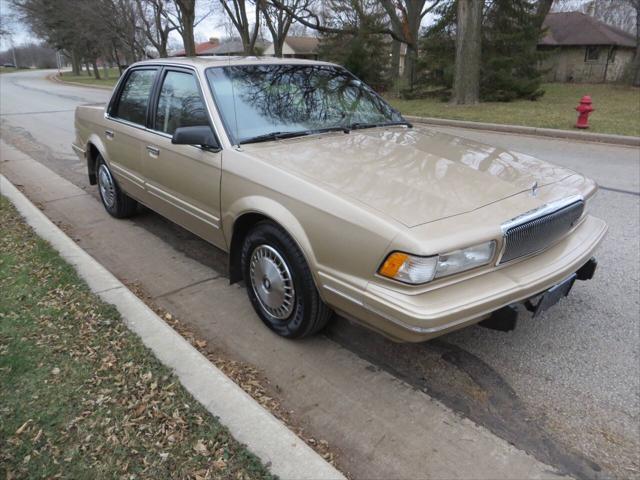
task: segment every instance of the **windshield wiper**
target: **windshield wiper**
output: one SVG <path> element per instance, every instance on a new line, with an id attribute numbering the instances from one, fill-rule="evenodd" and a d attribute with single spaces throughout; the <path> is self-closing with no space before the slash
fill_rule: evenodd
<path id="1" fill-rule="evenodd" d="M 406 126 L 412 129 L 413 125 L 409 122 L 405 121 L 396 121 L 392 122 L 369 123 L 359 122 L 353 123 L 348 127 L 353 130 L 360 129 L 381 127 L 388 126 Z"/>
<path id="2" fill-rule="evenodd" d="M 322 128 L 310 131 L 312 133 L 336 132 L 340 131 L 346 134 L 350 132 L 350 128 L 345 126 L 334 126 L 336 127 L 332 127 Z"/>
<path id="3" fill-rule="evenodd" d="M 301 136 L 309 135 L 314 132 L 308 131 L 290 131 L 288 132 L 271 132 L 266 134 L 260 135 L 246 139 L 240 142 L 240 144 L 255 143 L 270 141 L 287 138 L 291 138 Z"/>
<path id="4" fill-rule="evenodd" d="M 349 133 L 349 128 L 345 127 L 328 127 L 319 129 L 298 131 L 280 132 L 272 132 L 247 139 L 240 142 L 240 144 L 255 143 L 277 140 L 281 139 L 298 137 L 303 136 L 334 131 L 341 131 L 345 133 Z"/>

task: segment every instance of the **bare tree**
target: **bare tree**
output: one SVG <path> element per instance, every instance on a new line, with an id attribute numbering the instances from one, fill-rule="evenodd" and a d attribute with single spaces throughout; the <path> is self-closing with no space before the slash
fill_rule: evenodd
<path id="1" fill-rule="evenodd" d="M 294 17 L 286 10 L 278 8 L 266 0 L 257 0 L 257 8 L 259 8 L 262 14 L 273 41 L 274 53 L 276 57 L 282 57 L 283 53 L 283 45 L 285 40 L 294 21 Z M 289 10 L 302 14 L 309 9 L 311 0 L 281 0 L 287 5 Z"/>
<path id="2" fill-rule="evenodd" d="M 195 9 L 196 5 L 196 0 L 173 0 L 176 8 L 174 13 L 172 16 L 167 10 L 165 16 L 181 35 L 183 40 L 183 44 L 186 56 L 196 56 L 194 29 L 196 22 L 196 13 Z"/>
<path id="3" fill-rule="evenodd" d="M 249 19 L 248 7 L 249 3 L 247 0 L 219 0 L 221 6 L 233 24 L 239 35 L 243 45 L 244 53 L 248 55 L 255 55 L 255 46 L 260 29 L 260 14 L 261 8 L 256 5 L 254 9 L 253 22 Z"/>
<path id="4" fill-rule="evenodd" d="M 166 58 L 168 55 L 168 44 L 170 32 L 177 28 L 167 18 L 167 0 L 136 0 L 136 5 L 140 16 L 141 26 L 144 35 L 157 51 L 161 58 Z"/>
<path id="5" fill-rule="evenodd" d="M 457 0 L 456 50 L 454 79 L 451 103 L 456 104 L 477 104 L 479 100 L 480 71 L 481 61 L 482 13 L 484 5 L 484 0 Z"/>
<path id="6" fill-rule="evenodd" d="M 378 0 L 379 4 L 383 7 L 388 17 L 388 22 L 378 22 L 376 26 L 368 25 L 371 34 L 387 34 L 397 41 L 407 45 L 407 50 L 405 61 L 404 78 L 411 87 L 415 81 L 416 63 L 418 54 L 420 25 L 425 16 L 435 9 L 444 0 Z M 299 23 L 313 29 L 325 33 L 332 34 L 350 33 L 357 36 L 359 27 L 339 26 L 330 26 L 322 23 L 318 14 L 307 9 L 300 12 L 293 11 L 284 0 L 268 0 L 275 6 L 286 11 Z M 352 0 L 351 4 L 355 12 L 362 17 L 366 17 L 362 11 L 362 2 Z"/>
<path id="7" fill-rule="evenodd" d="M 405 60 L 404 78 L 408 85 L 412 86 L 415 80 L 416 64 L 418 54 L 420 26 L 424 17 L 440 4 L 441 0 L 380 0 L 381 4 L 387 13 L 389 17 L 396 39 L 407 45 L 407 49 Z"/>

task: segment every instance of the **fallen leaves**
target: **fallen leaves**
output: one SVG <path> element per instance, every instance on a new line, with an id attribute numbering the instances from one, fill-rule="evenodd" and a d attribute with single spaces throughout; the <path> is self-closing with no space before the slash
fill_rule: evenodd
<path id="1" fill-rule="evenodd" d="M 15 435 L 19 435 L 23 433 L 28 426 L 28 425 L 32 423 L 33 421 L 34 420 L 30 419 L 25 422 L 16 430 Z"/>
<path id="2" fill-rule="evenodd" d="M 257 368 L 247 363 L 231 359 L 221 350 L 212 348 L 207 341 L 200 338 L 183 323 L 172 314 L 157 305 L 140 284 L 135 283 L 127 283 L 127 287 L 184 338 L 200 351 L 203 355 L 254 399 L 284 423 L 328 462 L 335 465 L 337 457 L 326 440 L 318 440 L 307 434 L 304 430 L 292 416 L 292 412 L 283 407 L 278 397 L 279 391 L 279 386 L 272 386 L 264 374 Z"/>

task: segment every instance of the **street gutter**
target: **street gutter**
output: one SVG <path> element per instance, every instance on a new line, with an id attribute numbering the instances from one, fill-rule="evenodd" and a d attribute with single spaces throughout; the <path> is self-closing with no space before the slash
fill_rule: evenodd
<path id="1" fill-rule="evenodd" d="M 158 316 L 142 301 L 104 267 L 80 247 L 54 224 L 36 207 L 4 176 L 0 174 L 0 190 L 12 203 L 38 235 L 49 243 L 67 262 L 71 264 L 93 292 L 106 302 L 116 307 L 128 328 L 138 335 L 159 361 L 172 370 L 189 393 L 227 427 L 234 438 L 243 443 L 267 466 L 272 473 L 284 479 L 346 479 L 343 475 L 326 461 L 210 362 L 202 354 Z"/>
<path id="2" fill-rule="evenodd" d="M 472 129 L 483 130 L 506 133 L 517 134 L 522 134 L 543 137 L 557 138 L 575 140 L 587 142 L 594 142 L 628 146 L 640 146 L 640 137 L 586 132 L 556 129 L 532 127 L 514 125 L 455 120 L 430 117 L 406 116 L 404 117 L 411 122 L 432 125 Z"/>

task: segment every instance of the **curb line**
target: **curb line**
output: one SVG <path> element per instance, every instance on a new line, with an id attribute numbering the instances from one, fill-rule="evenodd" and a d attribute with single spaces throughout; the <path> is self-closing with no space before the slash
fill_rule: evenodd
<path id="1" fill-rule="evenodd" d="M 57 72 L 49 75 L 48 74 L 45 78 L 50 81 L 56 83 L 64 85 L 80 86 L 81 87 L 97 89 L 104 90 L 111 90 L 115 87 L 110 86 L 94 85 L 77 82 L 73 82 L 62 80 Z"/>
<path id="2" fill-rule="evenodd" d="M 337 479 L 344 480 L 345 476 L 327 462 L 270 413 L 262 407 L 167 324 L 104 267 L 80 247 L 55 225 L 20 192 L 7 178 L 0 174 L 0 192 L 7 197 L 38 235 L 45 240 L 69 263 L 73 266 L 80 276 L 102 300 L 115 306 L 129 329 L 133 331 L 163 364 L 172 370 L 186 390 L 227 428 L 235 439 L 242 443 L 263 462 L 272 473 L 283 479 Z"/>
<path id="3" fill-rule="evenodd" d="M 591 133 L 557 129 L 532 127 L 514 125 L 455 120 L 430 117 L 422 117 L 406 115 L 403 117 L 412 122 L 433 125 L 455 127 L 518 134 L 523 134 L 553 138 L 568 139 L 589 142 L 607 143 L 611 144 L 629 146 L 640 146 L 640 137 L 608 134 Z"/>

